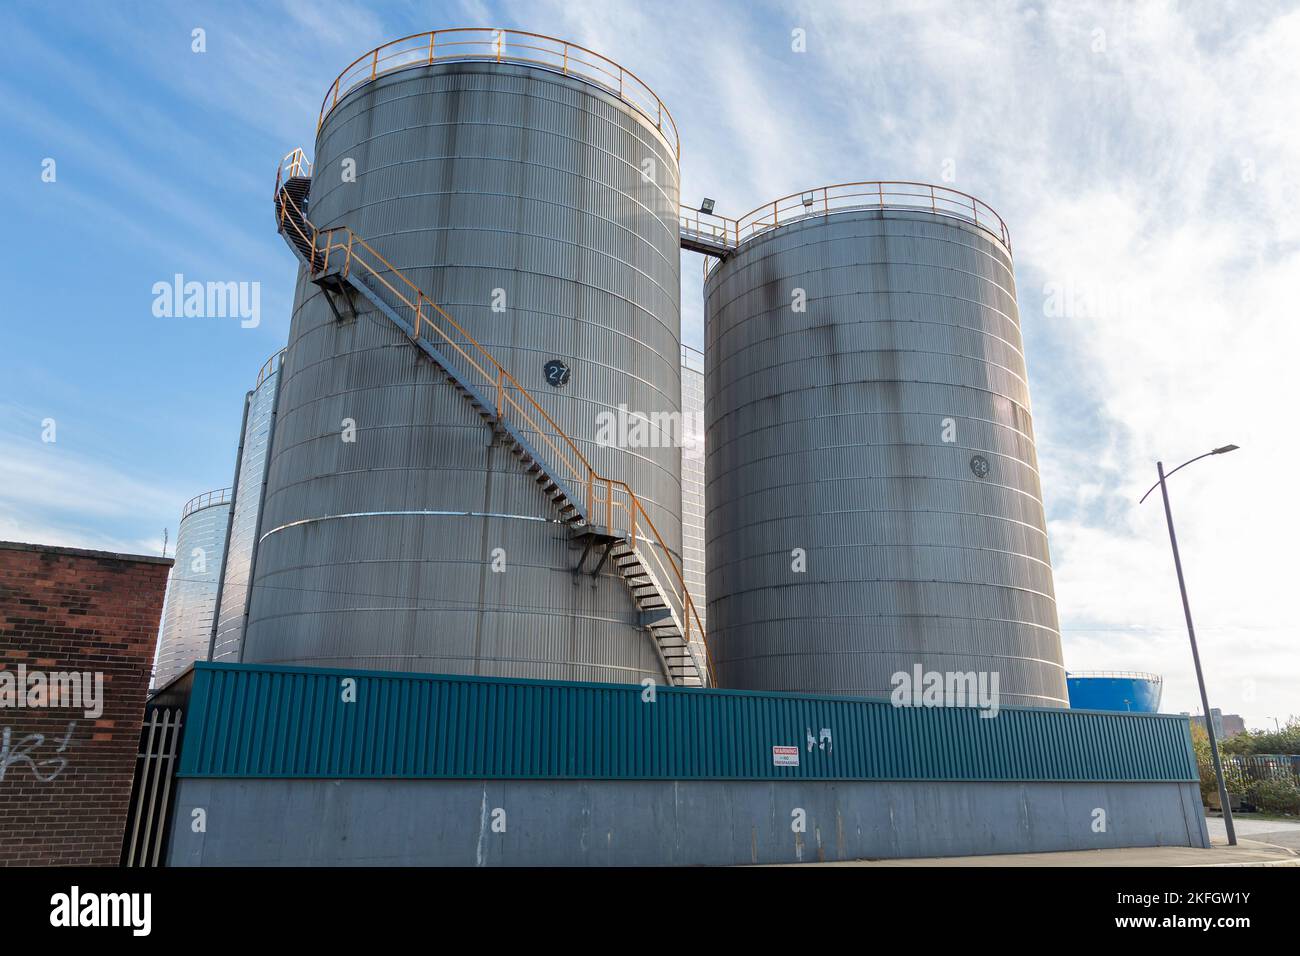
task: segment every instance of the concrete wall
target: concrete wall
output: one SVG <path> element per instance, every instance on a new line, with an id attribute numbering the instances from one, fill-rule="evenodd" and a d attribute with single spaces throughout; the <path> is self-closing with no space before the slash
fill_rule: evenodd
<path id="1" fill-rule="evenodd" d="M 1208 840 L 1196 783 L 1100 783 L 804 781 L 689 781 L 198 779 L 179 780 L 174 834 L 168 857 L 171 866 L 278 865 L 719 865 L 1047 851 L 1165 845 L 1207 847 Z M 189 823 L 194 807 L 206 808 L 206 833 L 193 833 Z M 796 834 L 791 828 L 794 808 L 806 810 L 806 831 Z M 1096 807 L 1106 811 L 1106 832 L 1092 831 Z M 505 833 L 492 831 L 497 808 L 504 810 Z"/>

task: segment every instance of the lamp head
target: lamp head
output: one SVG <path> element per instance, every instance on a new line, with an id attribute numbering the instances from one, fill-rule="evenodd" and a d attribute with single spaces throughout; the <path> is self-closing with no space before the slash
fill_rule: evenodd
<path id="1" fill-rule="evenodd" d="M 1222 454 L 1237 450 L 1240 447 L 1232 443 L 1224 446 L 1217 448 L 1212 451 L 1212 454 Z"/>

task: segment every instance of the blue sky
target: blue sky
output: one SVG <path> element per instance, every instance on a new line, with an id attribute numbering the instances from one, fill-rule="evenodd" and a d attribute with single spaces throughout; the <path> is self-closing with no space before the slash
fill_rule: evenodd
<path id="1" fill-rule="evenodd" d="M 683 200 L 709 195 L 733 216 L 776 196 L 827 183 L 883 178 L 945 183 L 988 201 L 1011 227 L 1067 667 L 1156 670 L 1167 676 L 1165 710 L 1199 710 L 1159 502 L 1136 507 L 1160 457 L 1172 464 L 1231 440 L 1243 451 L 1196 464 L 1171 485 L 1213 703 L 1259 727 L 1295 712 L 1300 676 L 1291 545 L 1298 538 L 1293 427 L 1297 350 L 1296 281 L 1300 274 L 1300 135 L 1294 123 L 1300 78 L 1300 10 L 1295 3 L 726 2 L 334 3 L 277 3 L 9 2 L 0 11 L 7 51 L 0 86 L 8 307 L 0 332 L 0 538 L 156 553 L 188 497 L 230 483 L 243 394 L 286 336 L 295 262 L 273 230 L 270 199 L 276 160 L 295 145 L 310 146 L 321 95 L 345 64 L 387 39 L 442 26 L 501 26 L 573 39 L 631 68 L 669 104 L 681 131 Z M 261 322 L 154 317 L 152 286 L 179 273 L 192 280 L 261 283 Z M 701 345 L 700 259 L 683 254 L 684 339 Z M 206 30 L 206 53 L 191 52 L 193 29 Z M 55 420 L 57 442 L 41 441 L 43 420 Z M 55 159 L 57 180 L 42 182 L 44 159 Z M 806 52 L 792 50 L 793 30 L 806 32 Z"/>

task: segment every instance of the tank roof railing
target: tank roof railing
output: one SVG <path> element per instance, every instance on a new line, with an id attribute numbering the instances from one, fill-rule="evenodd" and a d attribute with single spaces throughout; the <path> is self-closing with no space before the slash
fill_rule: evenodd
<path id="1" fill-rule="evenodd" d="M 1102 670 L 1098 671 L 1067 671 L 1066 678 L 1104 678 L 1145 680 L 1155 683 L 1163 683 L 1163 678 L 1159 675 L 1151 672 L 1129 671 L 1115 671 Z"/>
<path id="2" fill-rule="evenodd" d="M 259 371 L 256 380 L 255 389 L 260 387 L 266 379 L 271 375 L 273 371 L 277 371 L 283 366 L 287 348 L 282 348 L 265 361 Z"/>
<path id="3" fill-rule="evenodd" d="M 680 144 L 678 130 L 668 109 L 653 90 L 628 69 L 594 51 L 571 42 L 539 34 L 507 29 L 471 27 L 428 31 L 393 40 L 370 51 L 348 65 L 327 89 L 318 118 L 318 131 L 330 113 L 350 91 L 386 73 L 441 61 L 474 61 L 520 63 L 540 66 L 582 79 L 616 95 L 639 112 L 658 130 L 672 150 L 675 158 L 680 159 Z"/>
<path id="4" fill-rule="evenodd" d="M 186 503 L 182 510 L 181 517 L 182 521 L 191 514 L 208 507 L 229 503 L 232 499 L 232 488 L 227 487 L 222 489 L 215 489 L 196 496 Z"/>
<path id="5" fill-rule="evenodd" d="M 682 365 L 694 371 L 703 373 L 703 362 L 704 356 L 702 351 L 683 343 L 680 345 L 681 355 L 681 361 Z"/>
<path id="6" fill-rule="evenodd" d="M 1009 231 L 1004 221 L 988 204 L 969 194 L 944 186 L 908 181 L 871 181 L 828 185 L 793 193 L 764 204 L 737 218 L 708 214 L 682 206 L 679 215 L 679 229 L 683 235 L 731 250 L 756 235 L 773 228 L 812 217 L 860 209 L 885 209 L 919 211 L 951 217 L 976 225 L 997 239 L 1010 255 L 1012 251 Z"/>

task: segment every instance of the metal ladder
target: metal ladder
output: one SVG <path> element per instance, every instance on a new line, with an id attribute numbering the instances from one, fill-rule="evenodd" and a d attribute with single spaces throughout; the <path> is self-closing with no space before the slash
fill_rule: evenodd
<path id="1" fill-rule="evenodd" d="M 274 197 L 277 229 L 324 294 L 337 319 L 356 312 L 350 292 L 357 292 L 388 318 L 429 358 L 508 448 L 551 501 L 582 555 L 572 573 L 598 575 L 610 561 L 625 583 L 638 610 L 638 622 L 650 634 L 666 675 L 674 686 L 704 686 L 713 683 L 703 628 L 677 563 L 641 503 L 626 483 L 597 475 L 573 441 L 496 359 L 409 279 L 346 226 L 319 231 L 308 218 L 312 168 L 301 148 L 287 155 L 278 172 Z M 690 644 L 697 639 L 705 648 L 706 667 L 701 667 Z M 593 570 L 587 571 L 588 558 L 599 554 Z"/>

